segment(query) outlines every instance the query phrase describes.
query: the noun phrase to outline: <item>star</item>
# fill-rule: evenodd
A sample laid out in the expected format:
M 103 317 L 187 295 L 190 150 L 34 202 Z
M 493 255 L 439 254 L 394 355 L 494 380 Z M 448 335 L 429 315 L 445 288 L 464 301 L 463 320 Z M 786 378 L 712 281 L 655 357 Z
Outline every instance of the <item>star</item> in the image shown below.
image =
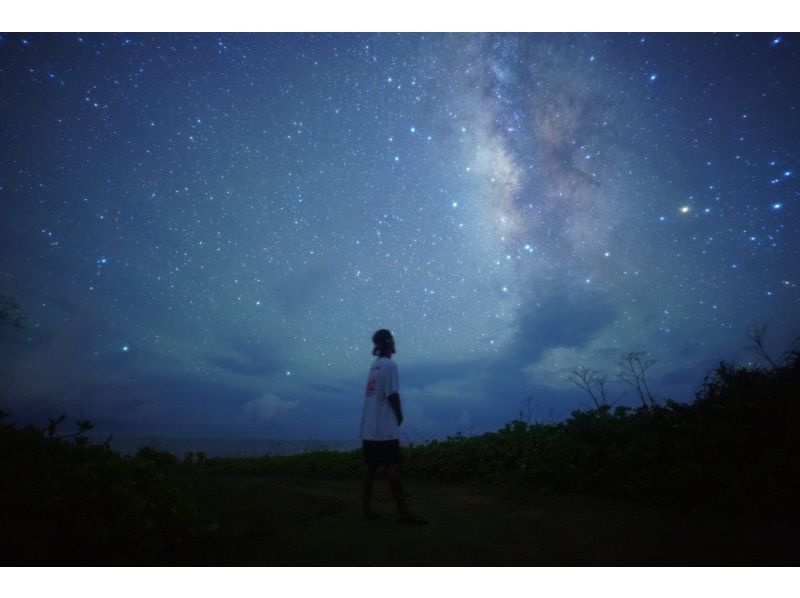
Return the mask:
M 393 329 L 402 350 L 396 356 L 409 395 L 409 430 L 422 421 L 433 438 L 466 415 L 484 421 L 488 431 L 507 415 L 488 390 L 522 388 L 534 383 L 544 410 L 579 408 L 557 371 L 579 365 L 607 367 L 609 348 L 652 351 L 660 369 L 654 379 L 664 396 L 692 400 L 680 393 L 705 375 L 699 364 L 735 357 L 747 322 L 761 322 L 786 335 L 798 325 L 799 286 L 781 282 L 795 271 L 800 238 L 796 235 L 798 137 L 796 40 L 782 34 L 5 34 L 1 46 L 9 92 L 2 143 L 13 160 L 0 160 L 0 198 L 9 224 L 1 235 L 3 294 L 15 292 L 34 323 L 25 363 L 47 364 L 50 338 L 65 358 L 51 361 L 52 373 L 39 366 L 11 372 L 14 390 L 30 387 L 22 375 L 69 381 L 69 388 L 53 383 L 52 396 L 76 396 L 70 391 L 80 384 L 87 396 L 69 406 L 88 408 L 101 403 L 95 389 L 120 388 L 118 404 L 155 420 L 152 429 L 167 429 L 180 413 L 193 412 L 187 425 L 236 427 L 258 414 L 267 435 L 341 438 L 353 435 L 351 389 L 358 387 L 371 360 L 371 334 L 381 328 Z M 456 407 L 449 398 L 466 391 L 470 401 Z M 152 397 L 152 408 L 141 410 L 134 397 Z M 155 391 L 169 380 L 170 396 Z M 424 366 L 435 362 L 436 381 Z

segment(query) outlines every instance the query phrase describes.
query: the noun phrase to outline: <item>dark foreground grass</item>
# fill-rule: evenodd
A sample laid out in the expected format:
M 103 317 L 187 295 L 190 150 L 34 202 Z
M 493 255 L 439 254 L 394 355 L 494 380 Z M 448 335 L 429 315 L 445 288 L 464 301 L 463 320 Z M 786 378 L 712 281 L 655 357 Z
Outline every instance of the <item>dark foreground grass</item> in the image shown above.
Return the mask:
M 407 480 L 412 508 L 431 520 L 428 526 L 399 525 L 394 519 L 394 507 L 385 482 L 377 481 L 375 509 L 386 518 L 366 522 L 360 517 L 358 482 L 276 475 L 263 477 L 213 476 L 193 472 L 184 479 L 218 525 L 192 564 L 282 566 L 463 565 L 775 565 L 800 563 L 796 522 L 750 515 L 746 518 L 645 506 L 631 501 L 580 495 L 549 495 L 477 485 L 442 483 L 425 480 Z
M 34 429 L 1 429 L 4 476 L 0 485 L 0 565 L 219 565 L 294 566 L 335 565 L 365 566 L 436 565 L 799 565 L 800 557 L 797 540 L 800 527 L 795 511 L 725 511 L 658 505 L 637 499 L 560 491 L 546 491 L 533 485 L 501 485 L 478 480 L 457 481 L 408 476 L 405 483 L 412 509 L 431 520 L 428 526 L 407 526 L 394 521 L 394 506 L 384 479 L 376 479 L 374 508 L 386 518 L 367 522 L 360 517 L 359 477 L 284 471 L 263 472 L 265 460 L 241 460 L 231 463 L 245 472 L 222 472 L 218 466 L 195 470 L 179 467 L 170 455 L 144 449 L 135 457 L 122 457 L 101 447 L 47 438 Z

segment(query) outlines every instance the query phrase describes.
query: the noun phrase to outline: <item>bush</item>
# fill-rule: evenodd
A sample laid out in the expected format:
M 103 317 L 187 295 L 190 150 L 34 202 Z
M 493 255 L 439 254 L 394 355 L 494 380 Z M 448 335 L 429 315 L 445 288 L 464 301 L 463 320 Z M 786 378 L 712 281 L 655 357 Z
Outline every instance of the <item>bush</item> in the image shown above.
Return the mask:
M 123 457 L 80 436 L 69 440 L 53 436 L 31 426 L 20 429 L 4 424 L 0 429 L 0 465 L 4 474 L 0 483 L 0 524 L 4 538 L 0 561 L 4 564 L 42 565 L 161 564 L 191 562 L 196 540 L 208 531 L 210 522 L 203 517 L 196 502 L 164 468 L 169 462 L 163 453 L 145 449 L 135 457 Z
M 722 361 L 698 391 L 691 405 L 672 401 L 636 408 L 602 406 L 588 411 L 576 411 L 563 423 L 534 425 L 514 420 L 499 431 L 474 437 L 455 436 L 403 449 L 403 470 L 408 474 L 448 481 L 477 480 L 514 487 L 525 485 L 548 491 L 593 492 L 683 506 L 720 508 L 740 511 L 755 510 L 792 511 L 800 499 L 800 366 L 796 351 L 780 365 L 768 369 L 739 367 Z M 345 453 L 320 452 L 294 456 L 212 460 L 208 469 L 213 472 L 263 475 L 277 472 L 356 479 L 359 471 L 360 451 Z
M 356 478 L 360 475 L 361 451 L 357 450 L 348 452 L 320 451 L 288 456 L 266 456 L 254 458 L 213 458 L 208 460 L 206 466 L 206 473 L 214 475 L 254 475 L 258 476 L 276 474 L 307 476 L 321 476 L 336 479 Z

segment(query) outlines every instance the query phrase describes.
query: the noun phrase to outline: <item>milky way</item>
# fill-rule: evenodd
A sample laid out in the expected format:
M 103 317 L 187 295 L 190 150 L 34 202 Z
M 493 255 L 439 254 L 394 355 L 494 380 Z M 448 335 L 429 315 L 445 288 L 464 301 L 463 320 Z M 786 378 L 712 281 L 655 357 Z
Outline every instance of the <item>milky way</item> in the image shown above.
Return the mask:
M 528 409 L 537 420 L 558 420 L 587 402 L 566 376 L 579 365 L 607 372 L 615 398 L 625 385 L 613 382 L 617 360 L 624 351 L 646 351 L 656 362 L 649 375 L 660 399 L 689 400 L 706 371 L 721 359 L 756 360 L 746 348 L 748 331 L 766 324 L 768 348 L 777 355 L 798 335 L 800 74 L 797 36 L 776 34 L 284 35 L 7 34 L 0 38 L 1 142 L 0 293 L 17 301 L 26 318 L 25 327 L 0 327 L 2 407 L 24 421 L 65 413 L 92 418 L 101 428 L 118 432 L 334 438 L 355 438 L 372 331 L 385 326 L 396 334 L 403 400 L 407 407 L 406 440 L 494 429 Z

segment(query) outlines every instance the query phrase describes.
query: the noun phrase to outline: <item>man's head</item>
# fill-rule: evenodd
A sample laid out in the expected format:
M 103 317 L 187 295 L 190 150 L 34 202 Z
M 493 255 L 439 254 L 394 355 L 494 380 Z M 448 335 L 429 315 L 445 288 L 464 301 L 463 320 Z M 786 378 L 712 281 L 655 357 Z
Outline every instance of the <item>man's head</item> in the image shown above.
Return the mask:
M 394 339 L 390 331 L 386 329 L 380 329 L 374 333 L 372 339 L 374 346 L 372 353 L 376 355 L 390 356 L 396 352 L 395 348 Z

